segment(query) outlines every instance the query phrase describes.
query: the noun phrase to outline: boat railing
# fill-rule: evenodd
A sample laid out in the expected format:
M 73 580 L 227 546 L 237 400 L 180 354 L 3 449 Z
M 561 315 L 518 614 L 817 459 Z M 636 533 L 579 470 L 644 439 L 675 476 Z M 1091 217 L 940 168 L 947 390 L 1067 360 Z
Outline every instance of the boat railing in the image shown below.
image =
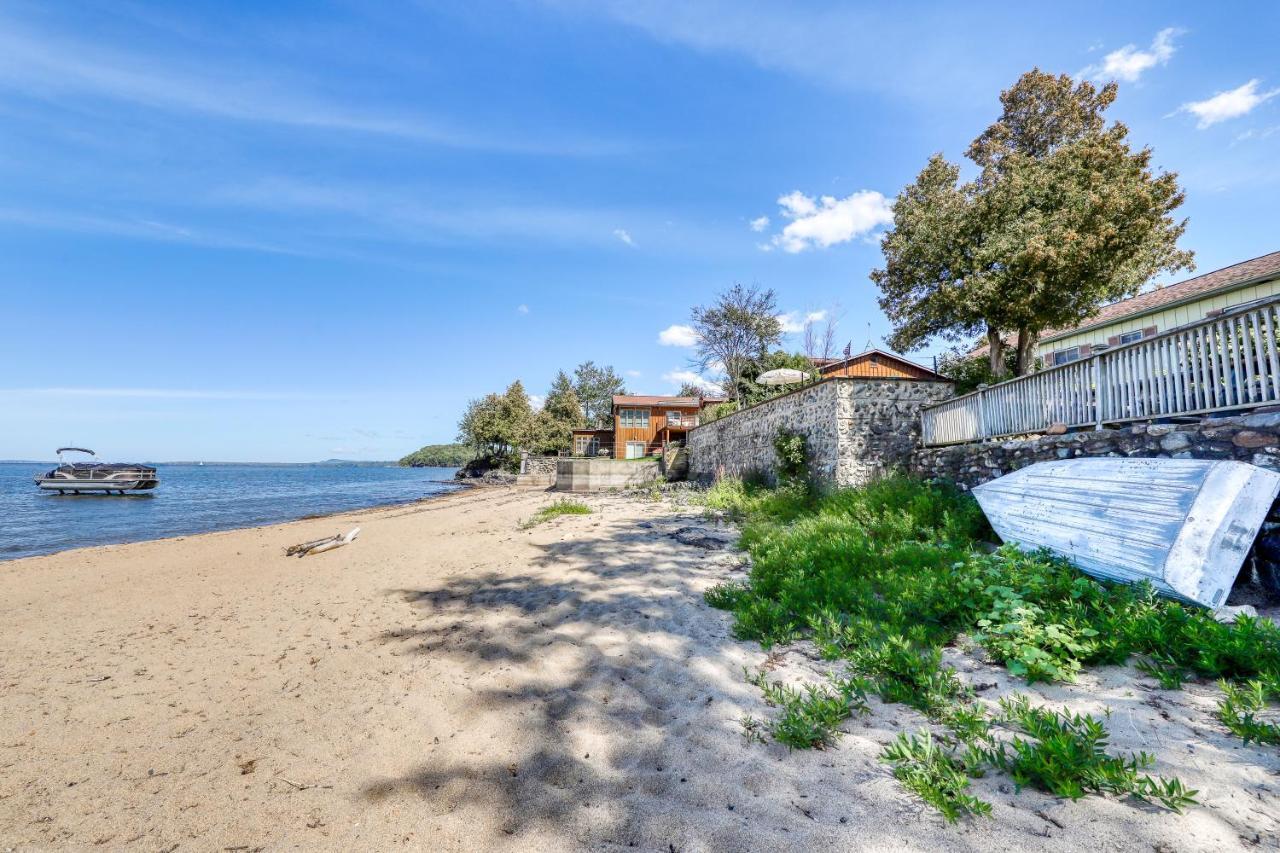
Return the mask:
M 1228 309 L 1220 314 L 1140 341 L 1111 348 L 1074 362 L 1042 370 L 928 407 L 921 412 L 922 443 L 928 447 L 1039 432 L 1059 423 L 1067 428 L 1102 427 L 1109 424 L 1241 410 L 1280 402 L 1280 300 L 1279 296 Z

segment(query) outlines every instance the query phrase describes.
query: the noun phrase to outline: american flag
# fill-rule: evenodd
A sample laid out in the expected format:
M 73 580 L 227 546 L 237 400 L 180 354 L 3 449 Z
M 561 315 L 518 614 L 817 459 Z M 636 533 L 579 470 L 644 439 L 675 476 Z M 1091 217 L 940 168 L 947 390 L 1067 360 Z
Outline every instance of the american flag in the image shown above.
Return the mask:
M 843 350 L 843 354 L 845 359 L 849 359 L 851 356 L 851 340 Z

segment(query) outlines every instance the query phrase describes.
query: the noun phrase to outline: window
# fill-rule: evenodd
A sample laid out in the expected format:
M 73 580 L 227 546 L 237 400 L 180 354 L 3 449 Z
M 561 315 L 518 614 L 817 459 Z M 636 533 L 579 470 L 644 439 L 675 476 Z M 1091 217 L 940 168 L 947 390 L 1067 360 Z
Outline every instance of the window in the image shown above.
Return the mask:
M 1126 344 L 1138 341 L 1143 339 L 1145 333 L 1141 330 L 1140 330 L 1119 334 L 1119 344 Z
M 1055 366 L 1079 360 L 1081 356 L 1079 347 L 1074 347 L 1069 349 L 1057 351 L 1052 354 L 1052 362 Z
M 600 442 L 598 436 L 579 435 L 575 437 L 575 455 L 583 457 L 593 457 L 599 454 Z
M 619 410 L 619 425 L 624 428 L 649 428 L 649 423 L 650 413 L 649 409 L 629 408 L 624 408 Z
M 666 422 L 667 426 L 681 426 L 682 422 L 682 413 L 679 411 L 666 411 Z
M 643 458 L 645 455 L 646 446 L 644 442 L 634 442 L 630 441 L 626 443 L 626 459 L 634 459 Z

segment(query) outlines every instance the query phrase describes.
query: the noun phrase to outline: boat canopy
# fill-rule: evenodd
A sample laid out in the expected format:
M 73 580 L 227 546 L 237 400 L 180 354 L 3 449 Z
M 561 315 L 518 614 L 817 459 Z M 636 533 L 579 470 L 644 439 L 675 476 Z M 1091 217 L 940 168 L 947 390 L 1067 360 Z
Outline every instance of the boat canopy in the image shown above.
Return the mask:
M 59 454 L 70 451 L 85 453 L 92 455 L 96 455 L 93 451 L 85 448 L 75 447 L 60 447 L 55 452 Z

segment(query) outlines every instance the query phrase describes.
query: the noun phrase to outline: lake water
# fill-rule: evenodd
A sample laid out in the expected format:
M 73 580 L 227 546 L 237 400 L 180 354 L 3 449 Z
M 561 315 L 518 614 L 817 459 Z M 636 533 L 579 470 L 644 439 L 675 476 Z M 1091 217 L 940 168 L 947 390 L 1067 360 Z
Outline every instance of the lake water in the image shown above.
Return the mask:
M 388 504 L 409 502 L 454 490 L 454 486 L 434 481 L 451 479 L 455 469 L 305 465 L 157 465 L 161 485 L 152 492 L 126 496 L 62 495 L 45 493 L 34 485 L 33 477 L 54 467 L 52 463 L 26 464 L 0 463 L 0 560 L 49 553 L 77 547 L 144 540 L 276 523 L 308 516 Z

